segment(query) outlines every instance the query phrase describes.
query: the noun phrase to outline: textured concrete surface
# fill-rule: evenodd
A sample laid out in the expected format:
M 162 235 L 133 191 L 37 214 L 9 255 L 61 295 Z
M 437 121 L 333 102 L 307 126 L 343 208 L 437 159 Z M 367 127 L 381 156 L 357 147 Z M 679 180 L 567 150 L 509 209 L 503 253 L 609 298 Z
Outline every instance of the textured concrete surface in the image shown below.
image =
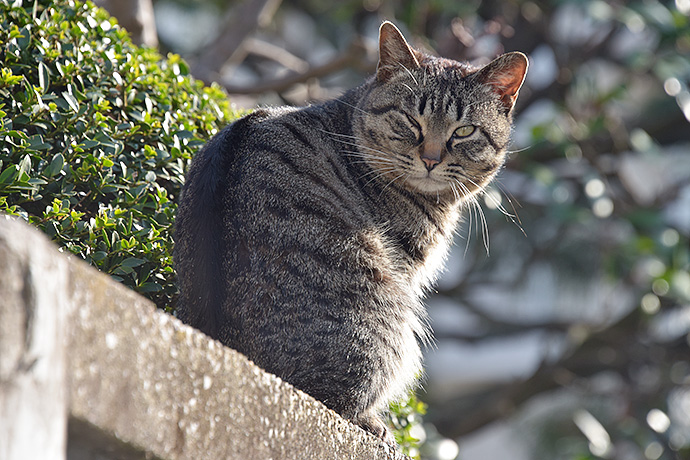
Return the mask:
M 58 334 L 56 350 L 65 349 L 69 420 L 67 458 L 75 460 L 87 459 L 320 459 L 400 459 L 404 458 L 361 429 L 344 420 L 317 401 L 257 367 L 242 355 L 225 347 L 155 308 L 150 302 L 78 260 L 70 259 L 46 246 L 44 236 L 22 224 L 0 217 L 0 265 L 22 263 L 28 256 L 12 249 L 17 238 L 25 239 L 26 248 L 37 247 L 55 280 L 45 284 L 34 281 L 36 290 L 48 289 L 44 298 L 54 298 L 70 316 L 65 324 L 56 323 L 56 329 L 64 328 L 64 334 Z M 1 285 L 11 302 L 0 302 L 0 314 L 3 318 L 24 301 L 22 285 L 10 282 Z M 65 379 L 57 378 L 54 384 L 60 386 Z M 7 458 L 50 458 L 8 456 Z M 6 419 L 4 410 L 0 417 Z
M 0 213 L 0 459 L 30 459 L 63 460 L 65 456 L 65 438 L 67 406 L 67 391 L 64 347 L 66 326 L 71 308 L 67 292 L 69 260 L 59 254 L 47 238 L 22 224 L 8 220 Z

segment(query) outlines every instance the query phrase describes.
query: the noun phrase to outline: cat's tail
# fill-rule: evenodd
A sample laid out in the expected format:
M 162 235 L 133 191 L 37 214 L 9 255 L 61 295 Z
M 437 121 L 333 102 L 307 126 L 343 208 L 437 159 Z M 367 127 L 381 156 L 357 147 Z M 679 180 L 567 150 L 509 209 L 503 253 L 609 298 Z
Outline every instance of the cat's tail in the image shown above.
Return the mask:
M 265 116 L 261 111 L 257 111 L 228 126 L 211 139 L 193 159 L 179 203 L 175 224 L 175 237 L 174 260 L 180 291 L 176 312 L 179 319 L 214 338 L 219 338 L 219 329 L 223 322 L 222 304 L 226 295 L 222 261 L 225 253 L 223 217 L 228 212 L 224 207 L 223 198 L 232 186 L 234 159 L 243 135 L 254 118 Z

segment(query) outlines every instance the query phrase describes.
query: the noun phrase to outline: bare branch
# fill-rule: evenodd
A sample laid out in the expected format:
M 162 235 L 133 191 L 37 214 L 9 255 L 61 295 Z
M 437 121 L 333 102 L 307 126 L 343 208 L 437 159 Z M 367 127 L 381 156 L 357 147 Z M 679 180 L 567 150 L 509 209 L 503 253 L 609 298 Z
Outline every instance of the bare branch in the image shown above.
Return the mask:
M 262 57 L 276 62 L 288 69 L 297 72 L 306 72 L 309 68 L 309 63 L 281 47 L 272 44 L 268 42 L 249 37 L 244 41 L 244 48 L 247 53 Z
M 270 81 L 264 81 L 249 87 L 229 85 L 223 85 L 229 94 L 258 94 L 272 91 L 281 92 L 286 90 L 296 84 L 306 82 L 314 78 L 319 78 L 349 67 L 363 67 L 368 70 L 373 70 L 375 66 L 375 62 L 367 60 L 367 50 L 362 40 L 355 40 L 345 52 L 322 65 L 314 67 L 302 73 L 293 73 L 283 78 Z
M 229 11 L 221 28 L 223 32 L 207 47 L 203 53 L 195 59 L 189 59 L 195 77 L 207 82 L 218 80 L 220 70 L 228 60 L 239 58 L 235 54 L 245 52 L 242 46 L 245 40 L 258 28 L 270 21 L 282 0 L 247 0 L 237 8 Z
M 675 347 L 666 344 L 658 346 L 651 342 L 643 343 L 638 335 L 644 328 L 645 318 L 639 309 L 635 309 L 610 327 L 592 333 L 579 345 L 557 362 L 553 363 L 545 363 L 529 378 L 523 381 L 497 385 L 477 394 L 461 397 L 446 401 L 441 405 L 432 405 L 427 420 L 434 424 L 443 435 L 454 438 L 470 433 L 493 422 L 511 415 L 524 403 L 537 395 L 563 387 L 573 385 L 580 379 L 585 379 L 605 371 L 618 373 L 626 380 L 631 370 L 648 362 L 681 360 L 687 358 L 687 346 L 681 339 Z M 663 380 L 665 386 L 674 384 Z

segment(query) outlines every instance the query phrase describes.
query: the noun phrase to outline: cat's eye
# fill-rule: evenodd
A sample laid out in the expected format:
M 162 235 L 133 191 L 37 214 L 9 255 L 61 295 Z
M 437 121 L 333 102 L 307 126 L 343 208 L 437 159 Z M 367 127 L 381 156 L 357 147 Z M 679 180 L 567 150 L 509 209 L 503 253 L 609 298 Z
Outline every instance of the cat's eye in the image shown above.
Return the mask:
M 415 133 L 417 140 L 420 144 L 422 142 L 424 137 L 423 134 L 422 128 L 420 124 L 417 120 L 406 113 L 402 112 L 406 117 L 413 128 L 413 131 L 417 131 Z
M 471 125 L 466 125 L 458 128 L 454 131 L 453 136 L 457 138 L 464 138 L 470 136 L 475 131 L 475 127 Z

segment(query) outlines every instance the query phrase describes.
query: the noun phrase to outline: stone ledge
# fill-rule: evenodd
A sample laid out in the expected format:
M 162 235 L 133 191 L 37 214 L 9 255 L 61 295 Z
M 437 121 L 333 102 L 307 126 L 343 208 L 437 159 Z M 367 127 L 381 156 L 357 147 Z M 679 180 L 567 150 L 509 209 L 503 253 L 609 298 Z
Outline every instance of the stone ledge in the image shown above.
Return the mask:
M 152 303 L 79 260 L 60 254 L 44 235 L 25 224 L 0 216 L 0 324 L 0 414 L 22 412 L 23 425 L 2 414 L 0 420 L 0 457 L 13 460 L 26 458 L 83 459 L 320 459 L 405 459 L 374 437 L 346 421 L 309 396 L 254 365 L 246 357 L 214 341 L 154 307 Z M 50 426 L 36 435 L 37 426 Z

